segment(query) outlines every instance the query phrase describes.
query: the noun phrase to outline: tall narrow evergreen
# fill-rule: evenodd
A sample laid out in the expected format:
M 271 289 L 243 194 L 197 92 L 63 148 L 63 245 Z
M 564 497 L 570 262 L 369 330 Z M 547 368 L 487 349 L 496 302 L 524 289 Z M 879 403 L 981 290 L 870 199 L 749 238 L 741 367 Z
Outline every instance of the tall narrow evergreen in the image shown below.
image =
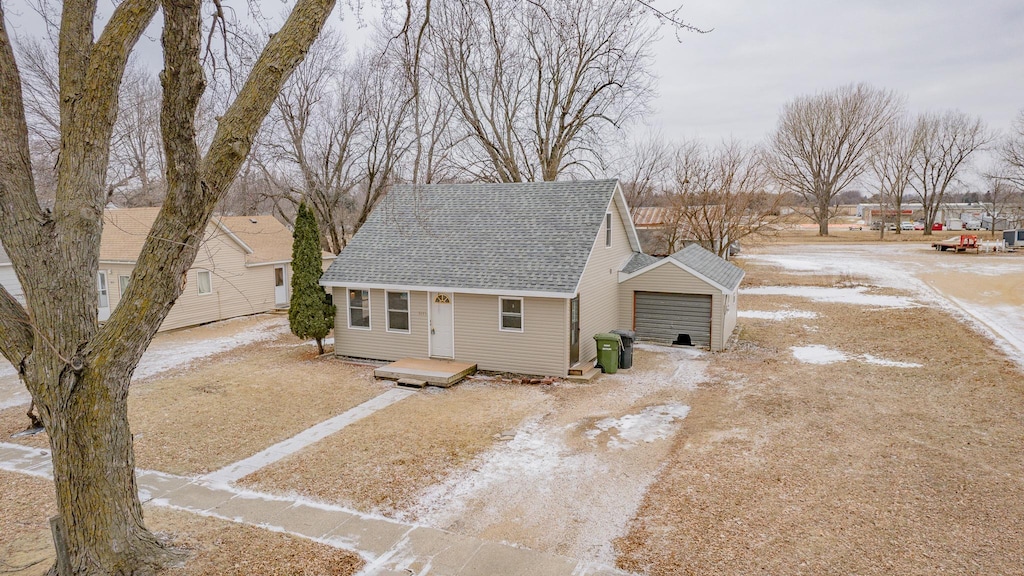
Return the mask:
M 323 339 L 333 327 L 335 307 L 328 302 L 328 298 L 324 288 L 319 285 L 319 280 L 322 274 L 320 236 L 314 213 L 302 202 L 296 217 L 293 235 L 291 294 L 289 313 L 290 331 L 301 339 L 315 338 L 320 354 L 324 354 Z

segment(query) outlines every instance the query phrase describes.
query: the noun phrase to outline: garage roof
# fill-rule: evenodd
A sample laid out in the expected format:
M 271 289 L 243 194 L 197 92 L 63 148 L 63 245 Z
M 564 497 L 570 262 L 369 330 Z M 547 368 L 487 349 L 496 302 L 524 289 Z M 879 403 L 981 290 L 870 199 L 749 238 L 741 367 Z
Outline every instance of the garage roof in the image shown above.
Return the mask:
M 630 277 L 635 276 L 666 263 L 671 262 L 699 276 L 727 293 L 736 290 L 745 274 L 743 270 L 696 244 L 690 244 L 681 250 L 665 258 L 656 257 L 641 253 L 635 253 L 631 259 L 624 265 L 620 272 Z
M 691 244 L 670 256 L 668 256 L 731 292 L 738 287 L 744 276 L 744 270 L 696 244 Z

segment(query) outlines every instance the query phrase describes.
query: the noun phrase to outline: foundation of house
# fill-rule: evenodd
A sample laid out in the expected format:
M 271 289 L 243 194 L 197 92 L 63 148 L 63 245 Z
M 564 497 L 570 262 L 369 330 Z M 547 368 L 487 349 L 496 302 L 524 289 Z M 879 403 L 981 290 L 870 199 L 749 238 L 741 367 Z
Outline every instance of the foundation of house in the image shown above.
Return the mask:
M 460 381 L 467 376 L 476 372 L 477 368 L 476 364 L 472 364 L 450 360 L 415 358 L 403 358 L 374 370 L 374 376 L 379 379 L 400 380 L 412 380 L 421 381 L 427 384 L 442 387 L 448 387 Z

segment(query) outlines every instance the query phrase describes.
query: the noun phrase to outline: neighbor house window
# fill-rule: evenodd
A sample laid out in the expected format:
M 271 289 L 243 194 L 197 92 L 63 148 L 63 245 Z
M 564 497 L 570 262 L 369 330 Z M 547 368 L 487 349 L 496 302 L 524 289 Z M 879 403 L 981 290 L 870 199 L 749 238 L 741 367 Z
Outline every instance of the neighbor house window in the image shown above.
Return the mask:
M 522 332 L 523 330 L 523 302 L 522 298 L 499 298 L 500 310 L 500 330 Z
M 386 292 L 387 304 L 387 330 L 397 332 L 409 332 L 410 321 L 409 314 L 409 292 Z
M 119 275 L 118 278 L 120 292 L 118 293 L 123 297 L 127 289 L 130 278 L 130 276 L 126 275 Z
M 606 213 L 605 223 L 606 233 L 606 247 L 610 247 L 612 244 L 612 213 Z
M 209 271 L 197 271 L 197 278 L 198 294 L 203 295 L 212 293 L 212 273 Z
M 370 329 L 370 309 L 369 292 L 366 290 L 348 290 L 349 328 Z

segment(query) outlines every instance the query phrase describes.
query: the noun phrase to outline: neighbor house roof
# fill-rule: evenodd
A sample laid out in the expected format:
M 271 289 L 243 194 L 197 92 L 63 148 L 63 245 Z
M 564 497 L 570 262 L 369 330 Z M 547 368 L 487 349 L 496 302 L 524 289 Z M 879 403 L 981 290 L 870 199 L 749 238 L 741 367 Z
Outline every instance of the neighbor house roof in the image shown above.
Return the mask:
M 639 242 L 629 221 L 628 208 L 615 180 L 528 183 L 407 185 L 395 187 L 375 210 L 320 280 L 323 285 L 349 287 L 412 287 L 424 289 L 454 289 L 463 291 L 573 295 L 577 287 L 607 210 L 613 201 L 626 225 L 632 250 L 639 251 Z
M 100 248 L 100 260 L 107 262 L 119 262 L 134 263 L 138 257 L 160 210 L 158 207 L 141 207 L 139 208 L 127 208 L 109 209 L 104 211 L 104 224 Z M 249 256 L 254 250 L 215 217 L 211 222 L 215 229 L 231 238 Z M 208 228 L 207 237 L 210 233 Z
M 669 256 L 680 263 L 729 291 L 733 291 L 738 287 L 744 276 L 744 270 L 730 263 L 724 259 L 696 244 L 690 244 L 681 250 Z
M 670 208 L 656 206 L 652 207 L 648 206 L 636 207 L 631 209 L 634 225 L 638 228 L 663 227 L 670 218 Z
M 745 274 L 743 270 L 720 257 L 696 244 L 691 244 L 667 257 L 658 257 L 636 252 L 626 263 L 620 271 L 620 281 L 637 276 L 656 267 L 672 263 L 702 278 L 726 292 L 733 292 L 739 285 Z
M 255 216 L 227 216 L 218 218 L 221 223 L 252 249 L 252 253 L 246 255 L 246 264 L 251 265 L 290 262 L 292 258 L 292 249 L 293 241 L 292 232 L 287 227 L 274 217 L 270 215 L 257 215 Z M 322 250 L 322 259 L 332 259 L 336 256 L 332 253 Z

